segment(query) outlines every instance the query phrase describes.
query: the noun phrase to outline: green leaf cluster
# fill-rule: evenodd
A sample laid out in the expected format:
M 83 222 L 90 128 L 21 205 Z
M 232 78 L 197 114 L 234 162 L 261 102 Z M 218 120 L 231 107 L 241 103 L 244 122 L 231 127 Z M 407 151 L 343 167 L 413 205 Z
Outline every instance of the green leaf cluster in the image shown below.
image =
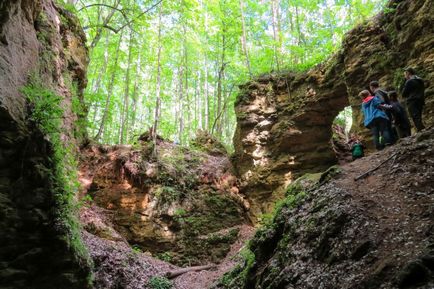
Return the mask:
M 150 279 L 147 285 L 151 289 L 171 289 L 173 288 L 173 284 L 171 281 L 164 277 L 159 276 L 155 276 L 151 278 Z

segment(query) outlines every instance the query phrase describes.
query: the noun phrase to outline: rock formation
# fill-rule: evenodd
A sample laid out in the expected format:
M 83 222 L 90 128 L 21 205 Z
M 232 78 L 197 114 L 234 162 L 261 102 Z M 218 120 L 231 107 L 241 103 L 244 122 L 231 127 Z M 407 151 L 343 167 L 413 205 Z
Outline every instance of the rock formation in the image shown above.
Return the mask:
M 228 156 L 218 149 L 219 145 L 212 149 L 210 139 L 203 136 L 194 143 L 201 149 L 190 149 L 162 140 L 158 142 L 158 158 L 152 158 L 152 138 L 148 143 L 143 135 L 141 146 L 90 146 L 82 151 L 80 179 L 86 190 L 82 193 L 91 196 L 92 207 L 83 209 L 82 220 L 87 231 L 101 238 L 116 241 L 126 241 L 133 247 L 175 264 L 185 266 L 203 264 L 210 262 L 217 263 L 225 257 L 232 243 L 238 239 L 239 226 L 246 222 L 246 210 L 247 202 L 238 194 L 237 179 L 233 174 Z M 94 217 L 96 215 L 103 216 L 104 221 Z
M 413 137 L 407 138 L 395 146 L 348 164 L 337 170 L 330 170 L 325 174 L 308 174 L 300 178 L 289 186 L 286 198 L 279 204 L 272 220 L 258 231 L 243 253 L 244 258 L 234 270 L 223 277 L 215 288 L 240 289 L 255 289 L 298 288 L 303 289 L 326 288 L 367 289 L 402 289 L 409 288 L 430 289 L 434 287 L 434 190 L 432 185 L 434 177 L 434 127 Z M 363 178 L 358 177 L 378 165 L 378 170 Z
M 43 120 L 46 125 L 55 123 L 62 127 L 52 127 L 62 131 L 55 132 L 58 147 L 63 147 L 63 141 L 71 143 L 73 149 L 76 137 L 82 138 L 82 130 L 76 125 L 78 111 L 73 112 L 73 102 L 80 107 L 81 93 L 86 83 L 85 74 L 88 60 L 84 34 L 73 16 L 50 0 L 6 0 L 0 2 L 0 215 L 0 288 L 87 288 L 89 284 L 90 272 L 85 250 L 80 247 L 79 232 L 72 232 L 73 219 L 66 220 L 70 196 L 59 186 L 67 184 L 54 176 L 62 164 L 55 161 L 60 158 L 53 136 L 51 137 L 42 129 Z M 46 112 L 57 107 L 60 111 L 53 122 L 47 118 L 36 117 L 34 104 L 28 98 L 30 94 L 35 98 L 49 100 L 48 95 L 54 101 Z M 27 94 L 22 92 L 27 88 Z M 81 116 L 86 112 L 81 110 Z
M 426 81 L 426 108 L 423 115 L 428 125 L 434 125 L 434 36 L 433 25 L 434 5 L 432 1 L 426 0 L 402 1 L 392 0 L 385 11 L 367 22 L 358 26 L 347 34 L 339 51 L 327 61 L 304 73 L 282 73 L 262 76 L 242 85 L 236 104 L 237 126 L 234 138 L 235 152 L 233 162 L 243 183 L 242 192 L 246 194 L 252 204 L 251 215 L 255 223 L 262 213 L 269 212 L 276 200 L 282 198 L 285 188 L 291 181 L 307 172 L 317 172 L 323 170 L 336 162 L 335 156 L 330 146 L 331 126 L 334 119 L 343 108 L 349 105 L 353 106 L 354 130 L 367 137 L 368 131 L 361 125 L 360 102 L 357 96 L 359 91 L 366 88 L 370 81 L 379 80 L 382 87 L 387 89 L 398 88 L 403 82 L 403 67 L 413 66 Z

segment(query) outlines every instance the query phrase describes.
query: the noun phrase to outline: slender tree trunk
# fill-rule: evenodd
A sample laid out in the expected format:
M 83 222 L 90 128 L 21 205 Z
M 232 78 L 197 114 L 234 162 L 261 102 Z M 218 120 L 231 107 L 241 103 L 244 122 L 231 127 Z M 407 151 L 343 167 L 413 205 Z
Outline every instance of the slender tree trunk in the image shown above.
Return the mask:
M 182 144 L 184 129 L 184 114 L 183 116 L 184 110 L 184 64 L 182 63 L 180 64 L 179 73 L 179 92 L 178 113 L 178 121 L 179 125 L 178 134 L 178 141 L 181 145 Z
M 139 81 L 141 79 L 140 75 L 141 59 L 141 54 L 139 49 L 138 51 L 136 69 L 134 82 L 133 95 L 132 94 L 133 105 L 131 117 L 131 123 L 130 128 L 131 126 L 132 131 L 135 131 L 136 120 L 137 116 L 137 111 L 138 103 L 141 103 L 140 98 L 140 94 L 138 93 Z
M 133 31 L 130 30 L 129 41 L 128 63 L 125 78 L 125 82 L 124 99 L 122 123 L 121 124 L 120 143 L 123 144 L 127 141 L 128 141 L 128 134 L 129 126 L 128 128 L 129 110 L 129 99 L 130 95 L 129 94 L 130 92 L 129 88 L 130 84 L 130 72 L 132 60 L 133 40 Z
M 104 110 L 99 129 L 95 137 L 95 140 L 98 141 L 103 133 L 105 124 L 107 120 L 107 117 L 110 105 L 111 98 L 113 91 L 115 79 L 117 72 L 117 70 L 116 72 L 119 56 L 120 47 L 122 40 L 123 36 L 121 32 L 119 39 L 119 40 L 116 51 L 115 56 L 114 64 L 112 73 L 108 88 L 106 101 Z
M 205 107 L 206 105 L 205 112 L 205 124 L 204 126 L 207 131 L 211 130 L 210 129 L 210 97 L 209 92 L 208 73 L 208 65 L 207 54 L 205 54 L 205 65 L 204 63 L 205 69 L 204 80 L 205 100 Z
M 279 64 L 280 59 L 279 38 L 278 25 L 278 21 L 277 21 L 279 5 L 278 0 L 272 0 L 271 5 L 272 3 L 272 21 L 273 35 L 274 45 L 273 43 L 274 49 L 274 55 L 277 71 L 280 71 L 280 62 Z
M 187 47 L 186 38 L 187 30 L 186 32 L 186 27 L 184 24 L 183 28 L 184 40 L 183 46 L 184 56 L 184 65 L 185 71 L 184 75 L 185 81 L 185 91 L 187 110 L 187 124 L 186 128 L 187 132 L 187 139 L 190 140 L 191 136 L 191 125 L 192 121 L 191 120 L 192 116 L 191 111 L 191 101 L 189 91 L 189 79 L 188 54 Z
M 200 86 L 201 79 L 201 75 L 200 70 L 197 71 L 196 80 L 196 86 L 195 94 L 197 111 L 198 119 L 197 117 L 198 123 L 198 128 L 202 129 L 203 127 L 203 110 L 201 98 L 201 84 Z
M 115 9 L 111 9 L 108 15 L 104 19 L 102 25 L 98 27 L 95 35 L 92 41 L 91 40 L 90 48 L 93 49 L 98 43 L 102 35 L 102 33 L 105 25 L 106 26 L 107 26 L 109 22 L 110 22 L 116 11 Z M 115 0 L 113 7 L 117 8 L 119 6 L 120 2 L 120 0 Z
M 210 111 L 210 103 L 209 86 L 208 79 L 209 75 L 208 62 L 208 55 L 207 51 L 205 51 L 204 56 L 204 84 L 205 104 L 205 122 L 204 127 L 206 131 L 210 131 L 210 116 L 211 118 Z M 208 31 L 208 12 L 206 7 L 205 16 L 205 31 Z M 206 32 L 205 36 L 207 44 L 208 42 L 208 34 Z
M 304 37 L 301 30 L 299 15 L 299 10 L 298 6 L 295 7 L 296 15 L 296 25 L 298 37 L 298 45 L 301 46 L 303 44 L 305 44 Z M 300 63 L 304 62 L 304 55 L 303 53 Z
M 223 85 L 225 70 L 226 63 L 225 62 L 226 37 L 226 30 L 225 25 L 223 22 L 223 27 L 222 40 L 220 66 L 218 73 L 217 88 L 217 107 L 216 116 L 221 115 L 222 105 L 222 101 Z M 220 137 L 222 132 L 222 128 L 221 121 L 217 120 L 216 131 L 216 132 Z
M 241 15 L 242 31 L 242 35 L 241 42 L 243 51 L 245 56 L 246 62 L 246 67 L 248 70 L 250 78 L 252 78 L 253 77 L 251 68 L 249 54 L 247 44 L 246 28 L 245 21 L 244 8 L 244 4 L 243 0 L 240 0 L 239 2 Z
M 105 75 L 107 70 L 108 61 L 109 47 L 109 38 L 107 32 L 105 35 L 105 44 L 104 57 L 104 61 L 102 66 L 99 72 L 95 82 L 92 85 L 92 93 L 97 94 L 99 94 L 101 86 L 102 80 L 103 75 Z M 93 113 L 92 124 L 96 124 L 96 119 L 99 113 L 99 101 L 95 101 L 92 107 L 93 107 Z
M 161 99 L 160 95 L 161 91 L 161 62 L 162 44 L 161 37 L 162 31 L 161 27 L 162 23 L 161 24 L 162 12 L 162 5 L 161 3 L 159 8 L 158 33 L 158 41 L 157 64 L 157 72 L 156 95 L 156 103 L 154 117 L 154 124 L 152 129 L 153 145 L 154 147 L 153 152 L 153 156 L 157 159 L 157 139 L 158 127 L 160 119 L 161 111 L 160 113 L 161 105 Z

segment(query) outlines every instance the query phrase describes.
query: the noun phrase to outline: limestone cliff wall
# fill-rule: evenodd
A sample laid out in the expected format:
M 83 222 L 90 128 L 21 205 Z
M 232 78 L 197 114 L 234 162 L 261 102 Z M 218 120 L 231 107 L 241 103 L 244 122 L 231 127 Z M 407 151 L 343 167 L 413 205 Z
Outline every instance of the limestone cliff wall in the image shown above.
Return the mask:
M 57 204 L 54 199 L 54 192 L 50 188 L 53 166 L 52 157 L 54 153 L 51 140 L 44 135 L 35 123 L 29 120 L 29 104 L 21 89 L 29 83 L 29 79 L 33 78 L 41 86 L 52 91 L 62 99 L 61 105 L 64 111 L 63 120 L 63 140 L 74 143 L 78 134 L 73 133 L 76 128 L 77 115 L 72 112 L 72 97 L 82 98 L 82 90 L 86 84 L 85 73 L 88 60 L 84 34 L 80 30 L 75 18 L 50 0 L 5 0 L 0 2 L 0 288 L 87 288 L 89 273 L 88 264 L 74 252 L 69 244 L 76 241 L 69 240 L 68 231 L 59 219 Z
M 285 187 L 295 178 L 307 172 L 315 172 L 320 171 L 335 163 L 335 156 L 329 144 L 331 136 L 331 125 L 334 119 L 343 108 L 349 105 L 353 105 L 354 130 L 367 137 L 369 132 L 361 125 L 360 102 L 357 96 L 359 91 L 366 88 L 371 80 L 378 80 L 385 89 L 398 88 L 403 82 L 403 67 L 410 66 L 416 68 L 418 74 L 426 80 L 426 107 L 423 115 L 427 125 L 434 125 L 434 95 L 434 3 L 428 0 L 402 1 L 393 0 L 389 2 L 387 10 L 349 32 L 344 39 L 341 49 L 327 61 L 304 73 L 284 73 L 261 76 L 241 86 L 241 92 L 236 103 L 237 126 L 234 138 L 235 152 L 233 161 L 243 181 L 243 192 L 249 197 L 252 205 L 251 215 L 255 218 L 261 213 L 268 212 L 275 201 L 282 197 Z

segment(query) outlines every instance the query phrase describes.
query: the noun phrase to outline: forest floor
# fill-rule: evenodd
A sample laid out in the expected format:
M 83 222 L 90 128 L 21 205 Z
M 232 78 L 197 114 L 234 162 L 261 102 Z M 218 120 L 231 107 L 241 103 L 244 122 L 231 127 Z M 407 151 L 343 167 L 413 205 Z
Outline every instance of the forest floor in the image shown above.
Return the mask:
M 246 225 L 240 226 L 240 231 L 239 236 L 237 241 L 231 245 L 230 251 L 226 257 L 218 264 L 216 268 L 212 269 L 195 272 L 189 272 L 175 279 L 175 285 L 177 289 L 201 289 L 208 288 L 218 279 L 225 273 L 232 269 L 237 263 L 237 257 L 240 252 L 245 245 L 247 241 L 251 239 L 255 231 L 254 227 Z
M 115 288 L 133 289 L 142 288 L 154 289 L 149 284 L 151 279 L 157 277 L 164 277 L 166 273 L 182 269 L 179 267 L 155 258 L 146 253 L 134 250 L 125 241 L 112 241 L 98 237 L 85 231 L 83 234 L 84 241 L 89 250 L 95 266 L 95 276 L 98 281 L 95 285 L 96 289 Z M 240 231 L 237 241 L 231 245 L 230 251 L 224 259 L 212 269 L 186 273 L 171 280 L 173 285 L 173 289 L 203 289 L 208 288 L 227 271 L 234 267 L 237 262 L 237 256 L 247 240 L 251 239 L 255 230 L 252 226 L 243 225 L 239 227 Z

